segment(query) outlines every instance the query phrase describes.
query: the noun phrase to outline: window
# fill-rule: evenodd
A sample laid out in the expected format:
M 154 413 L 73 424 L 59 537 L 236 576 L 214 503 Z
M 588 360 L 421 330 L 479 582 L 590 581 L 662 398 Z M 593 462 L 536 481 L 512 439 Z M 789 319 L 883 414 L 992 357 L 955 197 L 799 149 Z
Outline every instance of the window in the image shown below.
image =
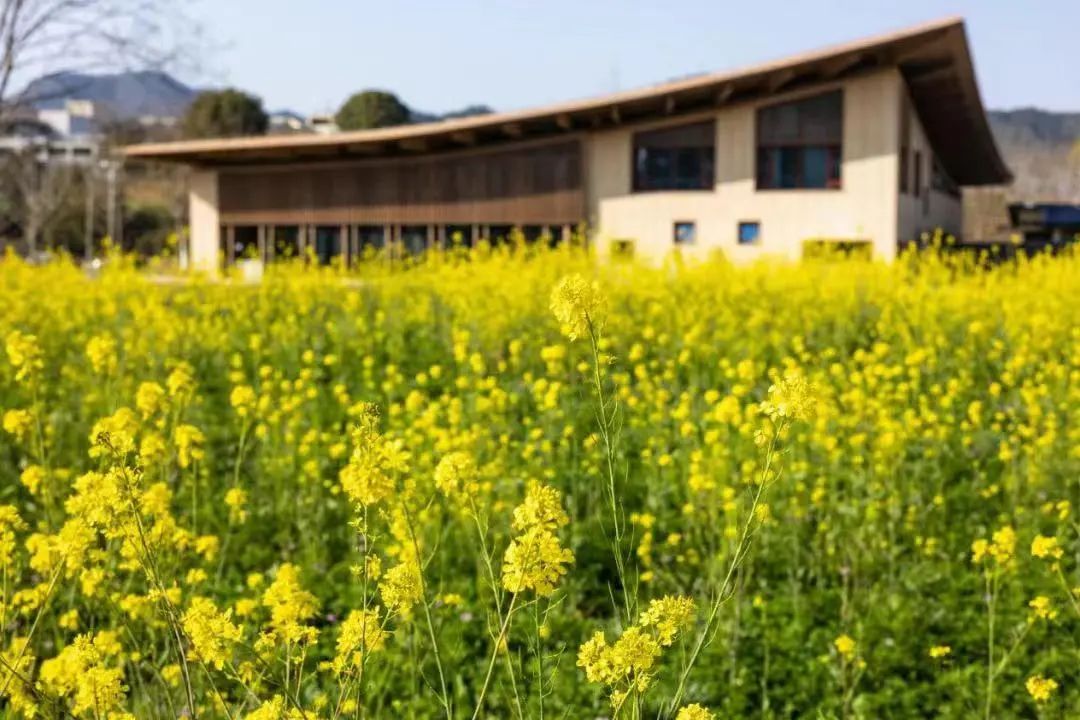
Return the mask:
M 237 260 L 259 258 L 260 252 L 258 240 L 258 227 L 253 225 L 249 226 L 235 226 L 233 233 L 233 257 Z
M 673 240 L 675 245 L 694 245 L 696 242 L 696 223 L 688 221 L 674 222 L 673 235 Z
M 401 238 L 402 246 L 407 253 L 414 255 L 418 255 L 424 252 L 427 248 L 428 236 L 428 226 L 422 225 L 415 226 L 403 226 L 401 229 Z
M 319 226 L 315 228 L 315 253 L 320 265 L 329 265 L 333 259 L 341 253 L 341 247 L 340 228 L 335 226 Z
M 473 229 L 472 225 L 447 225 L 445 231 L 446 245 L 449 247 L 453 246 L 460 247 L 473 247 Z
M 276 259 L 286 259 L 300 256 L 299 243 L 300 227 L 293 225 L 288 226 L 276 226 L 271 229 L 271 241 L 273 257 Z
M 841 184 L 842 138 L 842 91 L 833 91 L 826 94 L 758 109 L 757 118 L 757 189 L 799 189 L 818 188 L 839 189 Z
M 810 239 L 803 242 L 803 259 L 842 259 L 847 258 L 859 260 L 871 260 L 873 255 L 873 246 L 870 241 L 857 239 Z
M 922 156 L 920 152 L 916 150 L 913 157 L 914 163 L 913 193 L 917 198 L 923 193 L 922 183 Z
M 490 225 L 488 228 L 488 241 L 493 246 L 508 244 L 519 234 L 512 225 Z
M 385 228 L 380 225 L 360 225 L 357 230 L 357 254 L 362 256 L 367 255 L 371 255 L 384 248 L 386 236 Z
M 633 258 L 635 250 L 635 240 L 624 238 L 613 239 L 610 246 L 611 250 L 611 255 L 614 259 L 625 260 L 629 260 Z
M 899 187 L 900 193 L 905 194 L 909 193 L 910 153 L 910 110 L 907 97 L 905 92 L 901 100 L 900 121 L 900 143 L 899 166 Z
M 633 191 L 680 190 L 701 190 L 713 188 L 714 182 L 715 126 L 713 121 L 637 133 L 634 136 L 633 175 Z
M 743 245 L 753 245 L 758 243 L 760 238 L 760 221 L 742 221 L 738 223 L 738 244 Z

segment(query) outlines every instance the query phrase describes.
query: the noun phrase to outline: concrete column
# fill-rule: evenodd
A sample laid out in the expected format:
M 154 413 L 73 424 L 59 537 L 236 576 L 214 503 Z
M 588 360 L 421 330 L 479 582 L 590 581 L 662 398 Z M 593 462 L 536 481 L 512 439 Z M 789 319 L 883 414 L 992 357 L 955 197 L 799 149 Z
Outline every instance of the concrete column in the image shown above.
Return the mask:
M 267 252 L 266 225 L 261 224 L 257 226 L 257 236 L 258 256 L 261 262 L 266 263 L 267 259 Z
M 233 266 L 235 262 L 235 225 L 227 225 L 225 233 L 226 241 L 226 266 L 229 267 Z
M 219 269 L 221 246 L 220 221 L 218 201 L 218 174 L 214 171 L 200 170 L 191 173 L 189 188 L 189 262 L 192 269 L 216 275 Z
M 276 237 L 277 231 L 275 225 L 266 225 L 266 260 L 267 264 L 274 262 L 276 247 Z

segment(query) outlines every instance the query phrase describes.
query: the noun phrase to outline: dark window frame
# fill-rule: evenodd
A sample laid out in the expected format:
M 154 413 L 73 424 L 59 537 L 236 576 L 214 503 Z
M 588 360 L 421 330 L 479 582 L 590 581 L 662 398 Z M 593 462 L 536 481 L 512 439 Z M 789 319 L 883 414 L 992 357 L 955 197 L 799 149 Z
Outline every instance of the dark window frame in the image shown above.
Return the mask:
M 837 88 L 823 92 L 758 107 L 755 114 L 755 188 L 760 191 L 789 190 L 843 190 L 844 104 L 844 89 Z M 796 115 L 796 125 L 800 126 L 793 137 L 778 141 L 767 138 L 764 127 L 768 114 L 824 101 L 828 98 L 836 98 L 836 135 L 823 141 L 819 138 L 807 137 L 808 133 L 801 125 L 803 120 Z M 825 152 L 824 184 L 808 184 L 810 160 L 813 152 Z M 785 183 L 785 175 L 796 179 L 793 183 Z M 791 163 L 786 171 L 784 165 Z
M 739 220 L 737 224 L 736 244 L 740 246 L 755 246 L 761 243 L 761 220 Z M 755 230 L 753 240 L 743 240 L 743 231 L 744 227 L 753 227 Z
M 921 198 L 924 192 L 923 181 L 923 156 L 920 150 L 915 150 L 913 154 L 913 193 L 916 198 Z
M 710 118 L 686 123 L 642 130 L 634 133 L 631 140 L 631 190 L 635 193 L 660 192 L 692 192 L 713 191 L 716 183 L 716 120 Z M 650 150 L 649 139 L 663 144 L 651 145 L 655 160 L 666 157 L 669 170 L 667 176 L 662 178 L 649 178 L 647 170 L 650 156 L 641 154 Z M 680 132 L 690 136 L 698 132 L 708 137 L 708 145 L 696 144 L 678 145 L 675 138 Z M 698 172 L 679 176 L 679 165 L 691 159 L 698 164 Z M 680 184 L 690 180 L 694 175 L 698 175 L 692 185 Z M 686 141 L 691 142 L 689 136 Z
M 674 247 L 693 246 L 697 245 L 697 230 L 696 221 L 692 220 L 677 220 L 673 222 L 672 231 L 674 232 L 672 238 Z M 679 229 L 687 226 L 691 229 L 691 239 L 688 241 L 679 239 Z

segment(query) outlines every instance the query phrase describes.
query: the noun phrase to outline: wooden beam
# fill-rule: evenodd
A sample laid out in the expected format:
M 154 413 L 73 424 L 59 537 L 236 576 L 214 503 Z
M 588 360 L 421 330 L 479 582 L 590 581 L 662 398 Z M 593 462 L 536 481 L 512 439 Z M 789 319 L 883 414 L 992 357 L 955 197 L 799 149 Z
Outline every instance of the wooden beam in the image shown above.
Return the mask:
M 734 83 L 728 83 L 723 86 L 716 92 L 715 101 L 717 105 L 723 105 L 731 98 L 735 91 L 735 87 Z
M 565 131 L 569 131 L 573 129 L 573 122 L 571 118 L 568 114 L 558 114 L 555 119 L 556 125 L 561 129 Z
M 509 137 L 518 138 L 523 135 L 523 127 L 518 123 L 507 123 L 501 126 L 502 132 Z
M 449 138 L 454 142 L 463 145 L 475 145 L 477 141 L 477 132 L 470 130 L 465 130 L 452 133 Z
M 955 72 L 955 65 L 951 58 L 937 61 L 917 64 L 911 64 L 901 67 L 901 71 L 904 77 L 910 82 L 931 80 L 945 76 L 951 73 Z
M 676 98 L 672 95 L 668 95 L 664 101 L 664 110 L 665 114 L 670 115 L 675 112 L 676 106 Z
M 422 138 L 414 138 L 410 139 L 403 139 L 398 142 L 400 148 L 407 151 L 422 152 L 427 150 L 429 146 L 427 140 Z
M 621 114 L 617 105 L 613 105 L 610 113 L 612 122 L 617 125 L 622 122 Z
M 357 144 L 344 146 L 342 154 L 347 155 L 372 155 L 378 153 L 385 148 L 382 143 L 367 143 L 363 144 Z
M 794 81 L 798 76 L 794 70 L 786 69 L 773 76 L 768 82 L 767 86 L 770 93 L 776 93 Z
M 844 77 L 861 70 L 871 68 L 880 64 L 880 58 L 874 53 L 862 52 L 851 55 L 843 56 L 823 65 L 822 76 L 826 79 L 835 79 Z

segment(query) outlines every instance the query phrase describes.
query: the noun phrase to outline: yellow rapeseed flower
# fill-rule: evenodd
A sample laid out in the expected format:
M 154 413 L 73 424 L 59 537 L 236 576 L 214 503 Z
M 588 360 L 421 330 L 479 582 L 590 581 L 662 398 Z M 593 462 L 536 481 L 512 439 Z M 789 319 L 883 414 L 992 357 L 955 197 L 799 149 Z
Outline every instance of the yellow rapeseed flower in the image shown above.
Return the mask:
M 655 599 L 650 602 L 648 608 L 642 613 L 639 621 L 642 626 L 652 628 L 656 634 L 658 642 L 663 646 L 670 646 L 682 630 L 692 623 L 695 610 L 695 604 L 693 598 L 677 596 L 666 596 L 660 599 Z
M 561 279 L 551 293 L 550 308 L 568 338 L 573 341 L 588 334 L 590 326 L 594 327 L 602 321 L 606 302 L 597 282 L 588 280 L 580 274 L 574 274 Z
M 857 643 L 853 638 L 846 634 L 842 634 L 833 641 L 835 648 L 841 657 L 846 661 L 850 661 L 855 657 L 857 650 Z
M 195 597 L 191 601 L 182 619 L 182 625 L 193 646 L 193 657 L 220 670 L 231 658 L 235 643 L 239 642 L 242 636 L 242 631 L 240 627 L 231 622 L 231 611 L 220 612 L 209 598 Z
M 691 704 L 680 709 L 676 716 L 675 720 L 714 720 L 714 715 L 702 705 L 698 704 Z
M 381 625 L 379 609 L 377 606 L 370 610 L 353 610 L 342 622 L 337 641 L 335 657 L 333 663 L 334 670 L 340 674 L 359 667 L 365 655 L 382 650 L 388 635 Z
M 530 589 L 543 598 L 553 594 L 560 580 L 567 572 L 566 565 L 574 562 L 574 555 L 572 551 L 562 547 L 556 535 L 543 526 L 534 526 L 512 540 L 505 553 L 502 574 L 502 586 L 514 594 Z
M 1032 556 L 1039 559 L 1056 560 L 1060 559 L 1063 555 L 1063 550 L 1059 545 L 1057 537 L 1053 536 L 1049 536 L 1037 535 L 1033 540 L 1031 546 L 1031 552 Z
M 1028 678 L 1025 684 L 1029 694 L 1035 702 L 1040 704 L 1048 702 L 1059 687 L 1055 680 L 1037 675 Z

